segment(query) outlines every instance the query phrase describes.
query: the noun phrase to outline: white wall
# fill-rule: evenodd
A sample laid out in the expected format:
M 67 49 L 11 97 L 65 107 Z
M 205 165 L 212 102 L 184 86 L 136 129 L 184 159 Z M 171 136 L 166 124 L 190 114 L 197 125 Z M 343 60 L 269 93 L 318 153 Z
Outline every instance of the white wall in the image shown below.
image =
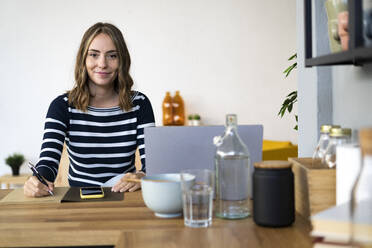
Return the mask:
M 53 98 L 72 87 L 74 60 L 82 35 L 87 28 L 98 21 L 107 21 L 116 25 L 122 30 L 132 57 L 131 73 L 135 82 L 135 88 L 145 93 L 152 101 L 157 123 L 161 125 L 161 103 L 166 91 L 180 90 L 186 104 L 186 113 L 199 113 L 206 125 L 223 124 L 225 114 L 231 112 L 238 114 L 238 121 L 242 124 L 264 123 L 264 135 L 265 139 L 289 140 L 297 144 L 297 132 L 292 129 L 295 124 L 293 115 L 282 119 L 276 116 L 285 96 L 296 88 L 296 70 L 289 78 L 285 79 L 282 72 L 290 63 L 285 60 L 296 51 L 295 0 L 269 1 L 225 0 L 156 0 L 110 0 L 106 1 L 88 0 L 65 0 L 61 1 L 41 0 L 0 0 L 0 48 L 1 52 L 0 81 L 1 86 L 0 97 L 0 174 L 9 173 L 11 169 L 4 165 L 4 157 L 16 151 L 24 153 L 27 159 L 33 160 L 37 159 L 42 137 L 44 118 L 49 104 Z
M 305 58 L 304 53 L 304 0 L 297 0 L 297 37 L 298 59 L 298 102 L 299 124 L 298 142 L 299 146 L 298 153 L 300 157 L 311 157 L 319 138 L 319 132 L 321 125 L 333 123 L 333 108 L 332 67 L 328 66 L 314 67 L 305 67 L 304 62 Z M 313 39 L 312 50 L 313 56 L 320 54 L 330 54 L 327 34 L 328 30 L 326 23 L 326 13 L 324 9 L 324 1 L 313 1 Z
M 354 134 L 358 133 L 356 131 L 363 127 L 372 126 L 372 64 L 368 64 L 361 67 L 349 66 L 342 66 L 334 67 L 332 72 L 333 76 L 333 107 L 334 105 L 333 118 L 335 123 L 339 123 L 343 126 L 353 128 Z M 355 135 L 354 140 L 357 140 L 357 135 Z

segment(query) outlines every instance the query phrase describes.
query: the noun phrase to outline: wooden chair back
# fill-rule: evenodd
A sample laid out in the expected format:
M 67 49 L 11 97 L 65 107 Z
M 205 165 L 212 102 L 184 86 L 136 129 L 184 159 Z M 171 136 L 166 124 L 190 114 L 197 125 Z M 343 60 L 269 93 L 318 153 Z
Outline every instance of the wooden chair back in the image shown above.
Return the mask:
M 54 183 L 56 187 L 69 187 L 68 178 L 69 163 L 68 152 L 66 146 L 67 145 L 64 145 L 59 166 L 58 173 L 56 179 Z M 139 170 L 141 167 L 141 163 L 140 158 L 139 151 L 137 148 L 135 156 L 135 165 L 137 170 Z

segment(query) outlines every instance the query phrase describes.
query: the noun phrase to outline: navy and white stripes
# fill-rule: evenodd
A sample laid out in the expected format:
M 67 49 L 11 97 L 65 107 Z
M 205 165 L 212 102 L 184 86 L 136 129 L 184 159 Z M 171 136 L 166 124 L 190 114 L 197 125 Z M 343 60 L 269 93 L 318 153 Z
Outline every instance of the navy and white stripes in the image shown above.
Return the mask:
M 70 165 L 68 179 L 71 186 L 86 186 L 101 185 L 114 176 L 128 172 L 135 172 L 134 162 L 136 149 L 139 148 L 142 166 L 141 171 L 146 172 L 145 159 L 144 128 L 155 126 L 153 110 L 150 102 L 146 96 L 136 91 L 132 99 L 133 107 L 130 111 L 123 111 L 119 107 L 107 108 L 98 108 L 90 107 L 84 112 L 68 105 L 67 93 L 56 98 L 50 105 L 45 123 L 44 136 L 39 160 L 36 167 L 40 174 L 50 181 L 54 181 L 58 172 L 58 168 L 64 141 L 66 144 L 69 156 Z

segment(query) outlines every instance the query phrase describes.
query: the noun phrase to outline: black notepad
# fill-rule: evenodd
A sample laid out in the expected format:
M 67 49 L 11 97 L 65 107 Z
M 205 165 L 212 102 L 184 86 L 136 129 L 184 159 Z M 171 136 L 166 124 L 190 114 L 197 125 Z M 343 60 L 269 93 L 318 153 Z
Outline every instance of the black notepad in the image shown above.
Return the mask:
M 111 191 L 111 187 L 103 187 L 104 192 L 104 196 L 103 198 L 89 199 L 81 199 L 80 194 L 80 188 L 78 187 L 71 187 L 62 199 L 61 202 L 93 202 L 112 201 L 122 201 L 124 198 L 124 193 L 117 192 L 113 192 Z

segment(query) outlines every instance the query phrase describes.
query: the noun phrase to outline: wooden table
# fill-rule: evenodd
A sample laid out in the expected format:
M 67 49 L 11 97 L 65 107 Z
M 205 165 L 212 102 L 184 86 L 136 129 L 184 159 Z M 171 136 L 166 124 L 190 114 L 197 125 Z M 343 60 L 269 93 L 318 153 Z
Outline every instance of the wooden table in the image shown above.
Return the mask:
M 55 246 L 93 246 L 138 247 L 222 247 L 274 247 L 278 248 L 299 247 L 303 248 L 312 247 L 311 239 L 309 235 L 310 229 L 310 223 L 299 216 L 296 216 L 296 221 L 291 227 L 281 228 L 266 228 L 255 225 L 251 217 L 241 220 L 226 220 L 214 218 L 212 226 L 208 228 L 189 228 L 184 226 L 183 218 L 165 219 L 155 217 L 152 211 L 145 207 L 140 190 L 133 193 L 125 193 L 124 201 L 110 202 L 65 203 L 21 204 L 0 205 L 0 247 L 32 247 Z M 4 196 L 12 190 L 0 190 L 0 200 Z
M 8 189 L 10 188 L 10 184 L 14 184 L 23 185 L 31 175 L 29 174 L 23 174 L 16 176 L 10 175 L 6 175 L 0 176 L 0 190 L 3 183 L 4 183 L 6 188 Z

